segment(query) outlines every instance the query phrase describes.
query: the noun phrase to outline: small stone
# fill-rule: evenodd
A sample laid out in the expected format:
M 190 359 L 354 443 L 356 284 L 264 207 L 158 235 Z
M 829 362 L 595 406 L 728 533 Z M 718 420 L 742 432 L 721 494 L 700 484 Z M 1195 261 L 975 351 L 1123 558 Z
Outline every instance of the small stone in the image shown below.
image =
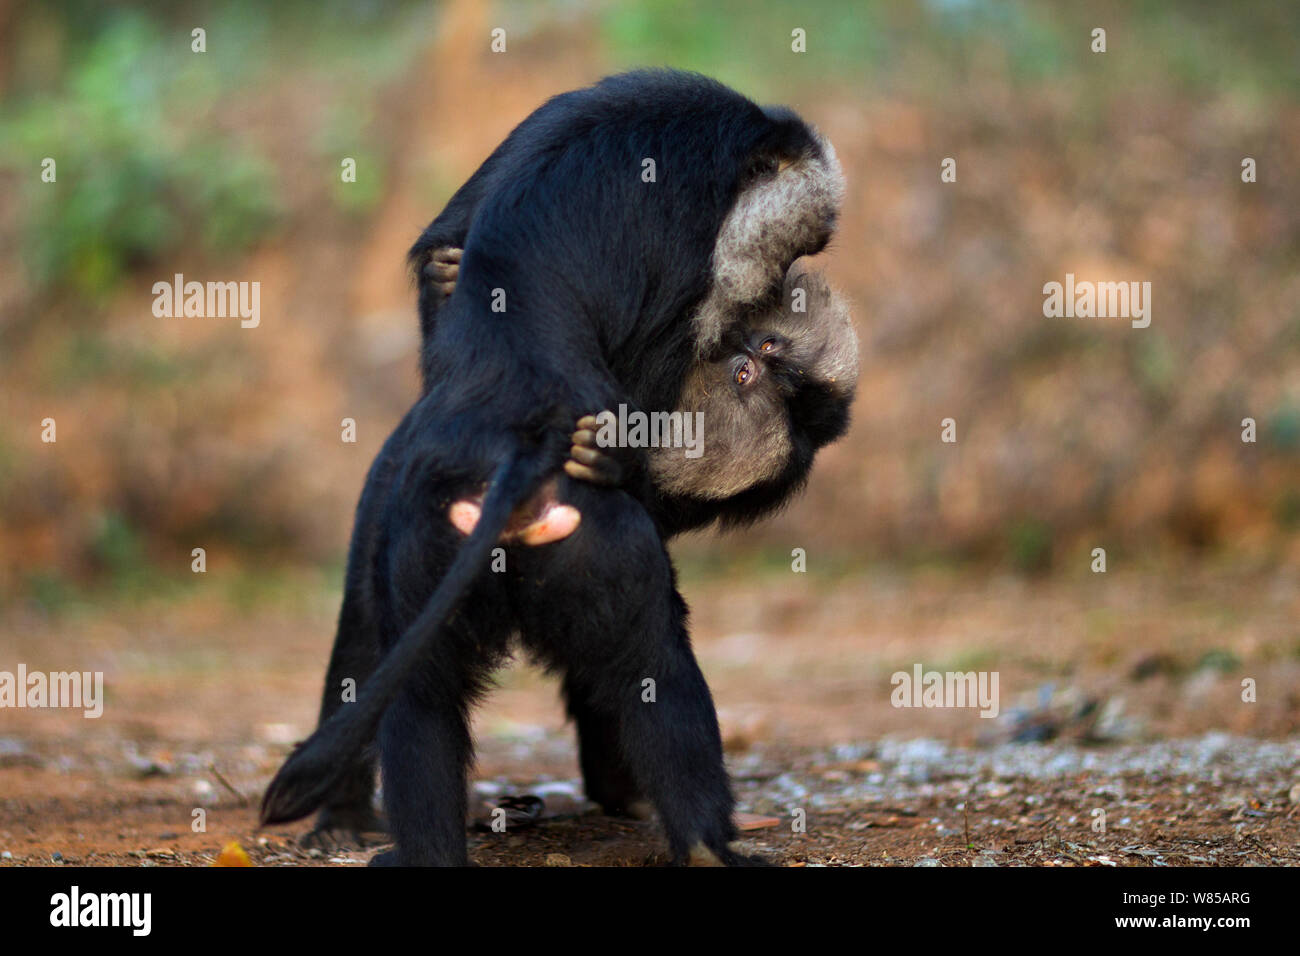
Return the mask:
M 914 867 L 941 867 L 942 865 L 936 858 L 926 857 L 918 860 L 914 865 Z
M 13 858 L 11 851 L 7 851 L 0 852 L 0 859 L 4 859 L 8 860 Z
M 292 724 L 284 723 L 266 723 L 258 726 L 258 732 L 261 739 L 268 743 L 276 745 L 289 745 L 295 743 L 300 737 L 298 728 Z
M 571 859 L 567 855 L 560 853 L 551 853 L 546 856 L 545 865 L 549 867 L 570 867 L 573 865 Z
M 57 851 L 52 854 L 51 858 L 52 862 L 59 863 L 63 862 L 64 858 L 62 853 Z

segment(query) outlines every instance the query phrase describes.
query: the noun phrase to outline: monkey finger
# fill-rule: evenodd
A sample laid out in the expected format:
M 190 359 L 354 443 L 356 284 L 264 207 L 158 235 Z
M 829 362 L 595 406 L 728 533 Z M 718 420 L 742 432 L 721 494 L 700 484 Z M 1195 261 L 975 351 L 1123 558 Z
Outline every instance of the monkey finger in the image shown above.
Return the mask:
M 569 476 L 588 483 L 607 486 L 616 486 L 621 484 L 620 470 L 607 459 L 602 458 L 593 465 L 583 464 L 572 459 L 565 462 L 564 469 Z
M 462 258 L 463 250 L 457 247 L 441 247 L 433 251 L 432 259 L 436 262 L 452 264 L 453 265 L 459 264 Z
M 564 471 L 571 477 L 579 480 L 598 484 L 601 483 L 599 474 L 592 468 L 572 460 L 569 460 L 564 463 Z
M 594 432 L 601 427 L 598 417 L 594 415 L 587 415 L 582 417 L 577 422 L 575 427 L 579 430 L 586 430 Z
M 581 446 L 589 448 L 597 448 L 596 432 L 584 429 L 573 432 L 572 441 L 575 446 Z
M 606 455 L 598 449 L 574 444 L 570 450 L 570 459 L 587 466 L 598 467 L 606 460 Z
M 570 460 L 565 462 L 564 467 L 566 474 L 575 479 L 591 484 L 606 486 L 618 486 L 620 482 L 617 472 L 599 467 L 592 467 Z

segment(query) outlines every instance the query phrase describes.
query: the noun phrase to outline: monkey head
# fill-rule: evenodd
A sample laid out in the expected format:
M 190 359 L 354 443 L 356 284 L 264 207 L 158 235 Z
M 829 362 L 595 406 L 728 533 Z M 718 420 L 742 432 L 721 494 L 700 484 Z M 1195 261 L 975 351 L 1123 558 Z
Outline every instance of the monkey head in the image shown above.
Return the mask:
M 667 493 L 706 500 L 727 498 L 778 478 L 797 462 L 805 474 L 816 450 L 843 434 L 859 370 L 856 335 L 844 300 L 831 290 L 821 275 L 792 268 L 787 272 L 780 302 L 747 314 L 724 330 L 712 353 L 693 364 L 676 407 L 702 413 L 704 452 L 692 459 L 679 448 L 659 449 L 648 459 L 655 486 Z
M 845 189 L 842 171 L 832 144 L 786 108 L 769 107 L 762 110 L 772 123 L 763 139 L 752 147 L 737 186 L 733 203 L 719 230 L 712 255 L 713 279 L 708 294 L 694 315 L 697 355 L 704 356 L 716 347 L 740 308 L 774 301 L 796 258 L 822 251 L 835 228 Z

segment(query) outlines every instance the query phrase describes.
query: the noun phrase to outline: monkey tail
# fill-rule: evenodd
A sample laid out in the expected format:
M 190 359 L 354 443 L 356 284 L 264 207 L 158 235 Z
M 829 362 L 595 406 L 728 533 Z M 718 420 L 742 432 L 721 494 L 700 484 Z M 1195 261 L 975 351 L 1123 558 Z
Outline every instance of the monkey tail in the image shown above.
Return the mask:
M 551 463 L 546 455 L 517 446 L 505 463 L 498 467 L 485 496 L 479 520 L 421 613 L 384 657 L 353 704 L 343 706 L 291 753 L 266 789 L 260 808 L 261 825 L 288 822 L 304 817 L 323 804 L 352 765 L 352 760 L 373 738 L 384 711 L 419 660 L 423 658 L 458 599 L 482 569 L 515 508 L 540 484 Z

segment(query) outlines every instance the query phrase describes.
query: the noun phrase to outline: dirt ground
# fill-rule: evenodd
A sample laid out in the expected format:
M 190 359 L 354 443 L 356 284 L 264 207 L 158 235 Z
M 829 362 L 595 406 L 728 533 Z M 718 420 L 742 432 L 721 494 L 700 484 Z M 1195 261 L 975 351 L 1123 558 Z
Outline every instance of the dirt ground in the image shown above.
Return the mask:
M 1292 865 L 1300 863 L 1300 638 L 1295 629 L 1300 593 L 1294 574 L 1198 571 L 1156 577 L 1101 575 L 1075 580 L 874 571 L 834 578 L 703 571 L 698 553 L 683 573 L 699 654 L 717 700 L 740 810 L 751 816 L 740 848 L 786 865 Z M 306 851 L 295 843 L 307 824 L 257 831 L 255 807 L 263 787 L 290 746 L 312 726 L 338 595 L 315 578 L 295 581 L 239 613 L 219 583 L 172 604 L 45 616 L 19 608 L 0 620 L 0 667 L 22 660 L 30 670 L 104 670 L 106 705 L 98 720 L 59 710 L 0 710 L 0 865 L 210 865 L 223 845 L 237 840 L 257 865 L 359 865 L 373 850 Z M 502 796 L 538 795 L 546 804 L 540 822 L 501 833 L 470 832 L 471 856 L 483 865 L 641 865 L 667 862 L 656 823 L 606 819 L 583 799 L 574 748 L 552 680 L 521 661 L 507 670 L 477 718 L 478 764 L 473 774 L 473 815 L 482 821 Z M 971 710 L 893 708 L 890 675 L 919 663 L 927 670 L 997 671 L 1001 713 L 987 720 Z M 1256 680 L 1256 700 L 1242 701 L 1245 678 Z

